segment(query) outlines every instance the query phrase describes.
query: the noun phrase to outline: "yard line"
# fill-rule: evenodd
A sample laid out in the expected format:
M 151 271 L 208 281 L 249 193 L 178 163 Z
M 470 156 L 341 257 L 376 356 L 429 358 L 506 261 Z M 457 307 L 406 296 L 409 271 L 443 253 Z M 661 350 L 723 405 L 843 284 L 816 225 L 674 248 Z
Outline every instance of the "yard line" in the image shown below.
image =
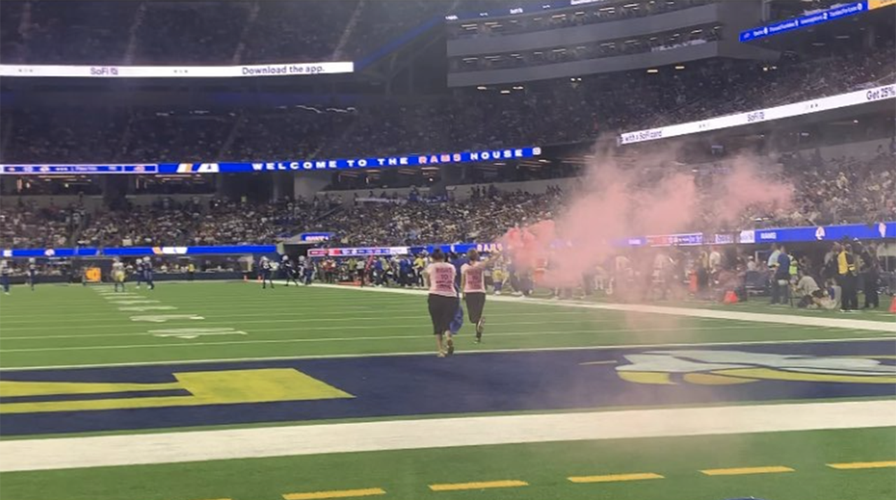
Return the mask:
M 596 351 L 622 349 L 647 349 L 688 347 L 764 345 L 822 343 L 832 343 L 874 341 L 896 341 L 896 337 L 858 337 L 854 338 L 826 338 L 746 341 L 679 343 L 656 343 L 589 346 L 492 349 L 482 349 L 474 351 L 458 351 L 454 355 L 469 355 L 497 353 L 568 351 Z M 86 368 L 175 365 L 223 363 L 262 361 L 284 361 L 318 359 L 347 359 L 367 357 L 414 356 L 431 356 L 430 352 L 404 352 L 337 354 L 286 356 L 274 356 L 198 359 L 180 359 L 142 362 L 92 363 L 65 365 L 45 365 L 18 367 L 0 367 L 0 372 L 73 369 Z
M 596 317 L 587 311 L 559 311 L 547 313 L 541 312 L 523 312 L 503 313 L 489 311 L 488 317 L 542 316 L 547 317 L 556 316 L 579 315 L 592 321 L 622 321 L 623 317 L 592 319 Z M 384 315 L 374 316 L 351 316 L 343 313 L 332 317 L 301 318 L 301 322 L 349 322 L 361 320 L 382 320 Z M 301 316 L 308 313 L 304 312 L 276 312 L 268 314 L 215 314 L 213 319 L 207 319 L 207 322 L 217 321 L 222 322 L 226 319 L 233 318 L 259 317 L 264 318 L 284 316 Z M 120 327 L 124 324 L 131 324 L 119 318 L 85 318 L 80 322 L 89 323 L 84 327 L 97 328 Z M 429 315 L 417 315 L 395 316 L 390 315 L 388 319 L 430 319 Z M 51 322 L 71 324 L 73 320 L 61 318 L 57 320 L 40 318 L 41 325 Z M 47 329 L 43 326 L 28 326 L 26 327 L 15 327 L 14 329 Z M 14 322 L 33 325 L 35 321 L 32 315 L 30 320 Z M 267 322 L 299 321 L 293 318 L 286 320 L 271 320 Z M 115 325 L 95 325 L 95 322 L 111 322 Z M 9 329 L 9 321 L 3 318 L 4 329 Z M 209 314 L 204 309 L 201 314 Z
M 663 479 L 664 476 L 654 473 L 630 473 L 626 474 L 597 475 L 587 476 L 575 476 L 566 478 L 571 482 L 576 483 L 589 483 L 612 482 L 634 481 L 656 479 Z
M 437 492 L 446 491 L 460 491 L 498 488 L 521 487 L 530 485 L 527 482 L 518 480 L 497 480 L 495 481 L 484 481 L 461 483 L 454 483 L 432 484 L 429 485 L 430 490 Z
M 364 489 L 342 490 L 325 491 L 305 493 L 292 493 L 282 495 L 285 500 L 320 500 L 363 497 L 370 496 L 383 495 L 387 492 L 380 488 L 366 488 Z
M 567 441 L 745 434 L 751 433 L 888 427 L 896 425 L 896 400 L 837 402 L 636 410 L 548 414 L 393 420 L 388 421 L 197 431 L 167 433 L 0 441 L 0 472 L 70 469 L 97 467 L 197 462 L 202 461 L 361 452 Z
M 383 329 L 380 325 L 323 326 L 319 327 L 309 327 L 297 324 L 294 328 L 262 328 L 269 323 L 280 323 L 284 322 L 297 323 L 291 319 L 290 321 L 267 321 L 255 324 L 254 327 L 263 333 L 268 332 L 279 332 L 283 331 L 296 332 L 342 330 L 372 330 Z M 35 335 L 10 337 L 3 335 L 2 341 L 85 338 L 125 337 L 144 336 L 148 334 L 142 333 L 103 334 L 57 335 Z M 501 322 L 499 326 L 514 325 L 525 325 L 529 326 L 536 325 L 572 324 L 587 323 L 599 323 L 597 322 L 575 320 L 565 321 L 541 321 Z M 219 324 L 233 324 L 233 322 L 225 321 L 204 321 L 200 324 L 204 327 L 215 326 Z M 723 329 L 732 328 L 750 328 L 754 326 L 738 325 L 718 327 Z M 421 321 L 412 325 L 425 329 L 430 323 Z M 129 324 L 128 328 L 138 328 L 137 324 Z M 146 322 L 139 325 L 145 328 Z M 430 319 L 427 317 L 420 317 L 420 319 Z M 190 325 L 195 328 L 195 323 Z
M 285 339 L 267 339 L 236 341 L 182 343 L 91 346 L 8 349 L 0 349 L 0 353 L 31 352 L 88 351 L 95 350 L 143 349 L 170 347 L 193 347 L 223 345 L 279 344 L 315 342 L 332 342 L 373 341 L 406 339 L 427 340 L 426 336 L 418 335 L 379 336 L 361 337 L 328 337 Z M 666 328 L 650 329 L 582 330 L 539 331 L 531 332 L 489 332 L 489 337 L 514 337 L 547 335 L 552 336 L 604 333 L 639 333 L 662 332 L 686 332 L 695 330 L 744 329 L 756 328 L 750 324 L 741 326 L 717 327 Z M 265 331 L 295 331 L 295 329 L 287 329 L 273 330 L 269 329 Z
M 879 468 L 889 468 L 896 467 L 896 461 L 879 461 L 875 462 L 862 462 L 840 463 L 832 463 L 826 464 L 828 467 L 840 470 L 870 469 Z
M 761 474 L 776 473 L 795 472 L 795 470 L 791 468 L 783 466 L 764 466 L 760 467 L 750 467 L 732 468 L 712 469 L 700 470 L 704 475 L 713 476 L 748 475 Z

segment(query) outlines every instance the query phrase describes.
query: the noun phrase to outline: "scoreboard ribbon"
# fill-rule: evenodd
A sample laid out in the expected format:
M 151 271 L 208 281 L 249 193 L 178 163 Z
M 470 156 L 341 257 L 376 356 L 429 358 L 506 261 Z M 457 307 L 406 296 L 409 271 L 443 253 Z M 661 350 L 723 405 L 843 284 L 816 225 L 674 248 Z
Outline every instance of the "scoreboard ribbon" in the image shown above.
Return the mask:
M 165 175 L 182 174 L 237 173 L 283 171 L 309 171 L 423 166 L 464 163 L 483 163 L 506 160 L 530 158 L 542 155 L 542 149 L 536 145 L 528 147 L 505 149 L 383 157 L 322 160 L 297 160 L 275 161 L 195 163 L 98 164 L 12 164 L 0 165 L 0 175 L 137 174 Z

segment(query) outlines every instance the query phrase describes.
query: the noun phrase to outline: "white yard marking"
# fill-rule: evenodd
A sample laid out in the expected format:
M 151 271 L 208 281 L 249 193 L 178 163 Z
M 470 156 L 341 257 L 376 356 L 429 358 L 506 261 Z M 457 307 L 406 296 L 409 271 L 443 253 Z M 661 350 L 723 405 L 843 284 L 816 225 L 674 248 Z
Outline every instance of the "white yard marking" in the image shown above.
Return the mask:
M 132 306 L 134 307 L 128 306 L 130 307 L 118 307 L 119 311 L 134 312 L 140 312 L 160 310 L 175 310 L 178 308 L 174 306 Z
M 176 314 L 174 315 L 154 315 L 132 316 L 130 321 L 141 322 L 164 323 L 169 321 L 186 320 L 204 320 L 205 317 L 193 314 Z
M 401 339 L 414 340 L 426 340 L 426 336 L 414 335 L 334 337 L 323 337 L 288 339 L 267 339 L 236 341 L 204 342 L 185 344 L 164 344 L 112 345 L 11 349 L 0 349 L 0 353 L 25 352 L 54 352 L 77 351 L 107 350 L 148 349 L 167 347 L 222 346 L 231 345 L 276 344 L 343 342 L 397 340 Z M 601 330 L 590 329 L 584 330 L 539 331 L 527 332 L 499 332 L 489 333 L 490 337 L 556 336 L 605 333 L 625 333 L 688 332 L 696 330 L 718 330 L 720 327 L 691 327 L 689 328 L 664 328 L 644 330 L 636 329 Z M 748 325 L 727 327 L 727 329 L 749 329 L 754 327 Z M 295 331 L 294 327 L 280 330 L 266 329 L 265 332 L 278 331 Z
M 194 339 L 203 336 L 230 335 L 247 335 L 247 332 L 235 330 L 232 328 L 181 328 L 177 329 L 151 330 L 148 334 L 158 337 L 171 337 L 185 339 Z
M 896 426 L 896 401 L 837 402 L 613 411 L 538 415 L 491 416 L 312 425 L 131 435 L 0 441 L 0 472 L 48 470 L 94 467 L 194 462 L 203 461 L 373 451 L 418 449 L 565 441 L 741 434 L 751 433 L 884 427 Z
M 157 300 L 131 300 L 125 299 L 127 300 L 122 300 L 112 301 L 109 303 L 113 305 L 126 306 L 134 305 L 157 304 L 161 302 Z

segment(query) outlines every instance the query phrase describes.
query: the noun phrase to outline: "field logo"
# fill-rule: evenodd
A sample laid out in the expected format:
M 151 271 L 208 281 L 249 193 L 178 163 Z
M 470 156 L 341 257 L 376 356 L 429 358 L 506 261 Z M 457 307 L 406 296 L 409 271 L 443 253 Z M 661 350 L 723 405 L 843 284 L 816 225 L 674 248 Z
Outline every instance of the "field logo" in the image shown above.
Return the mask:
M 750 383 L 763 380 L 873 384 L 896 384 L 896 365 L 892 364 L 893 356 L 864 357 L 821 357 L 810 355 L 778 354 L 720 350 L 671 350 L 667 351 L 650 351 L 624 356 L 629 363 L 616 368 L 617 374 L 624 380 L 636 383 L 674 385 L 682 382 L 701 385 L 728 385 Z

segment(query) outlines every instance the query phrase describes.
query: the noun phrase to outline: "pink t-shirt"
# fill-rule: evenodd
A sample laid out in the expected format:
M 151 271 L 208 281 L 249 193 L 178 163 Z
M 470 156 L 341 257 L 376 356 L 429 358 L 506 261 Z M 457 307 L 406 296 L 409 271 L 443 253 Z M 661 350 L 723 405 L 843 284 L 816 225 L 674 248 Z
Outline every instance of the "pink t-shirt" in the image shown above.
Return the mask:
M 430 294 L 452 297 L 456 297 L 455 284 L 456 270 L 454 266 L 448 263 L 442 262 L 437 262 L 429 265 L 424 271 L 429 277 L 430 284 L 429 291 Z
M 473 264 L 466 263 L 461 268 L 461 272 L 464 277 L 464 293 L 485 293 L 484 272 L 484 266 L 480 261 Z

